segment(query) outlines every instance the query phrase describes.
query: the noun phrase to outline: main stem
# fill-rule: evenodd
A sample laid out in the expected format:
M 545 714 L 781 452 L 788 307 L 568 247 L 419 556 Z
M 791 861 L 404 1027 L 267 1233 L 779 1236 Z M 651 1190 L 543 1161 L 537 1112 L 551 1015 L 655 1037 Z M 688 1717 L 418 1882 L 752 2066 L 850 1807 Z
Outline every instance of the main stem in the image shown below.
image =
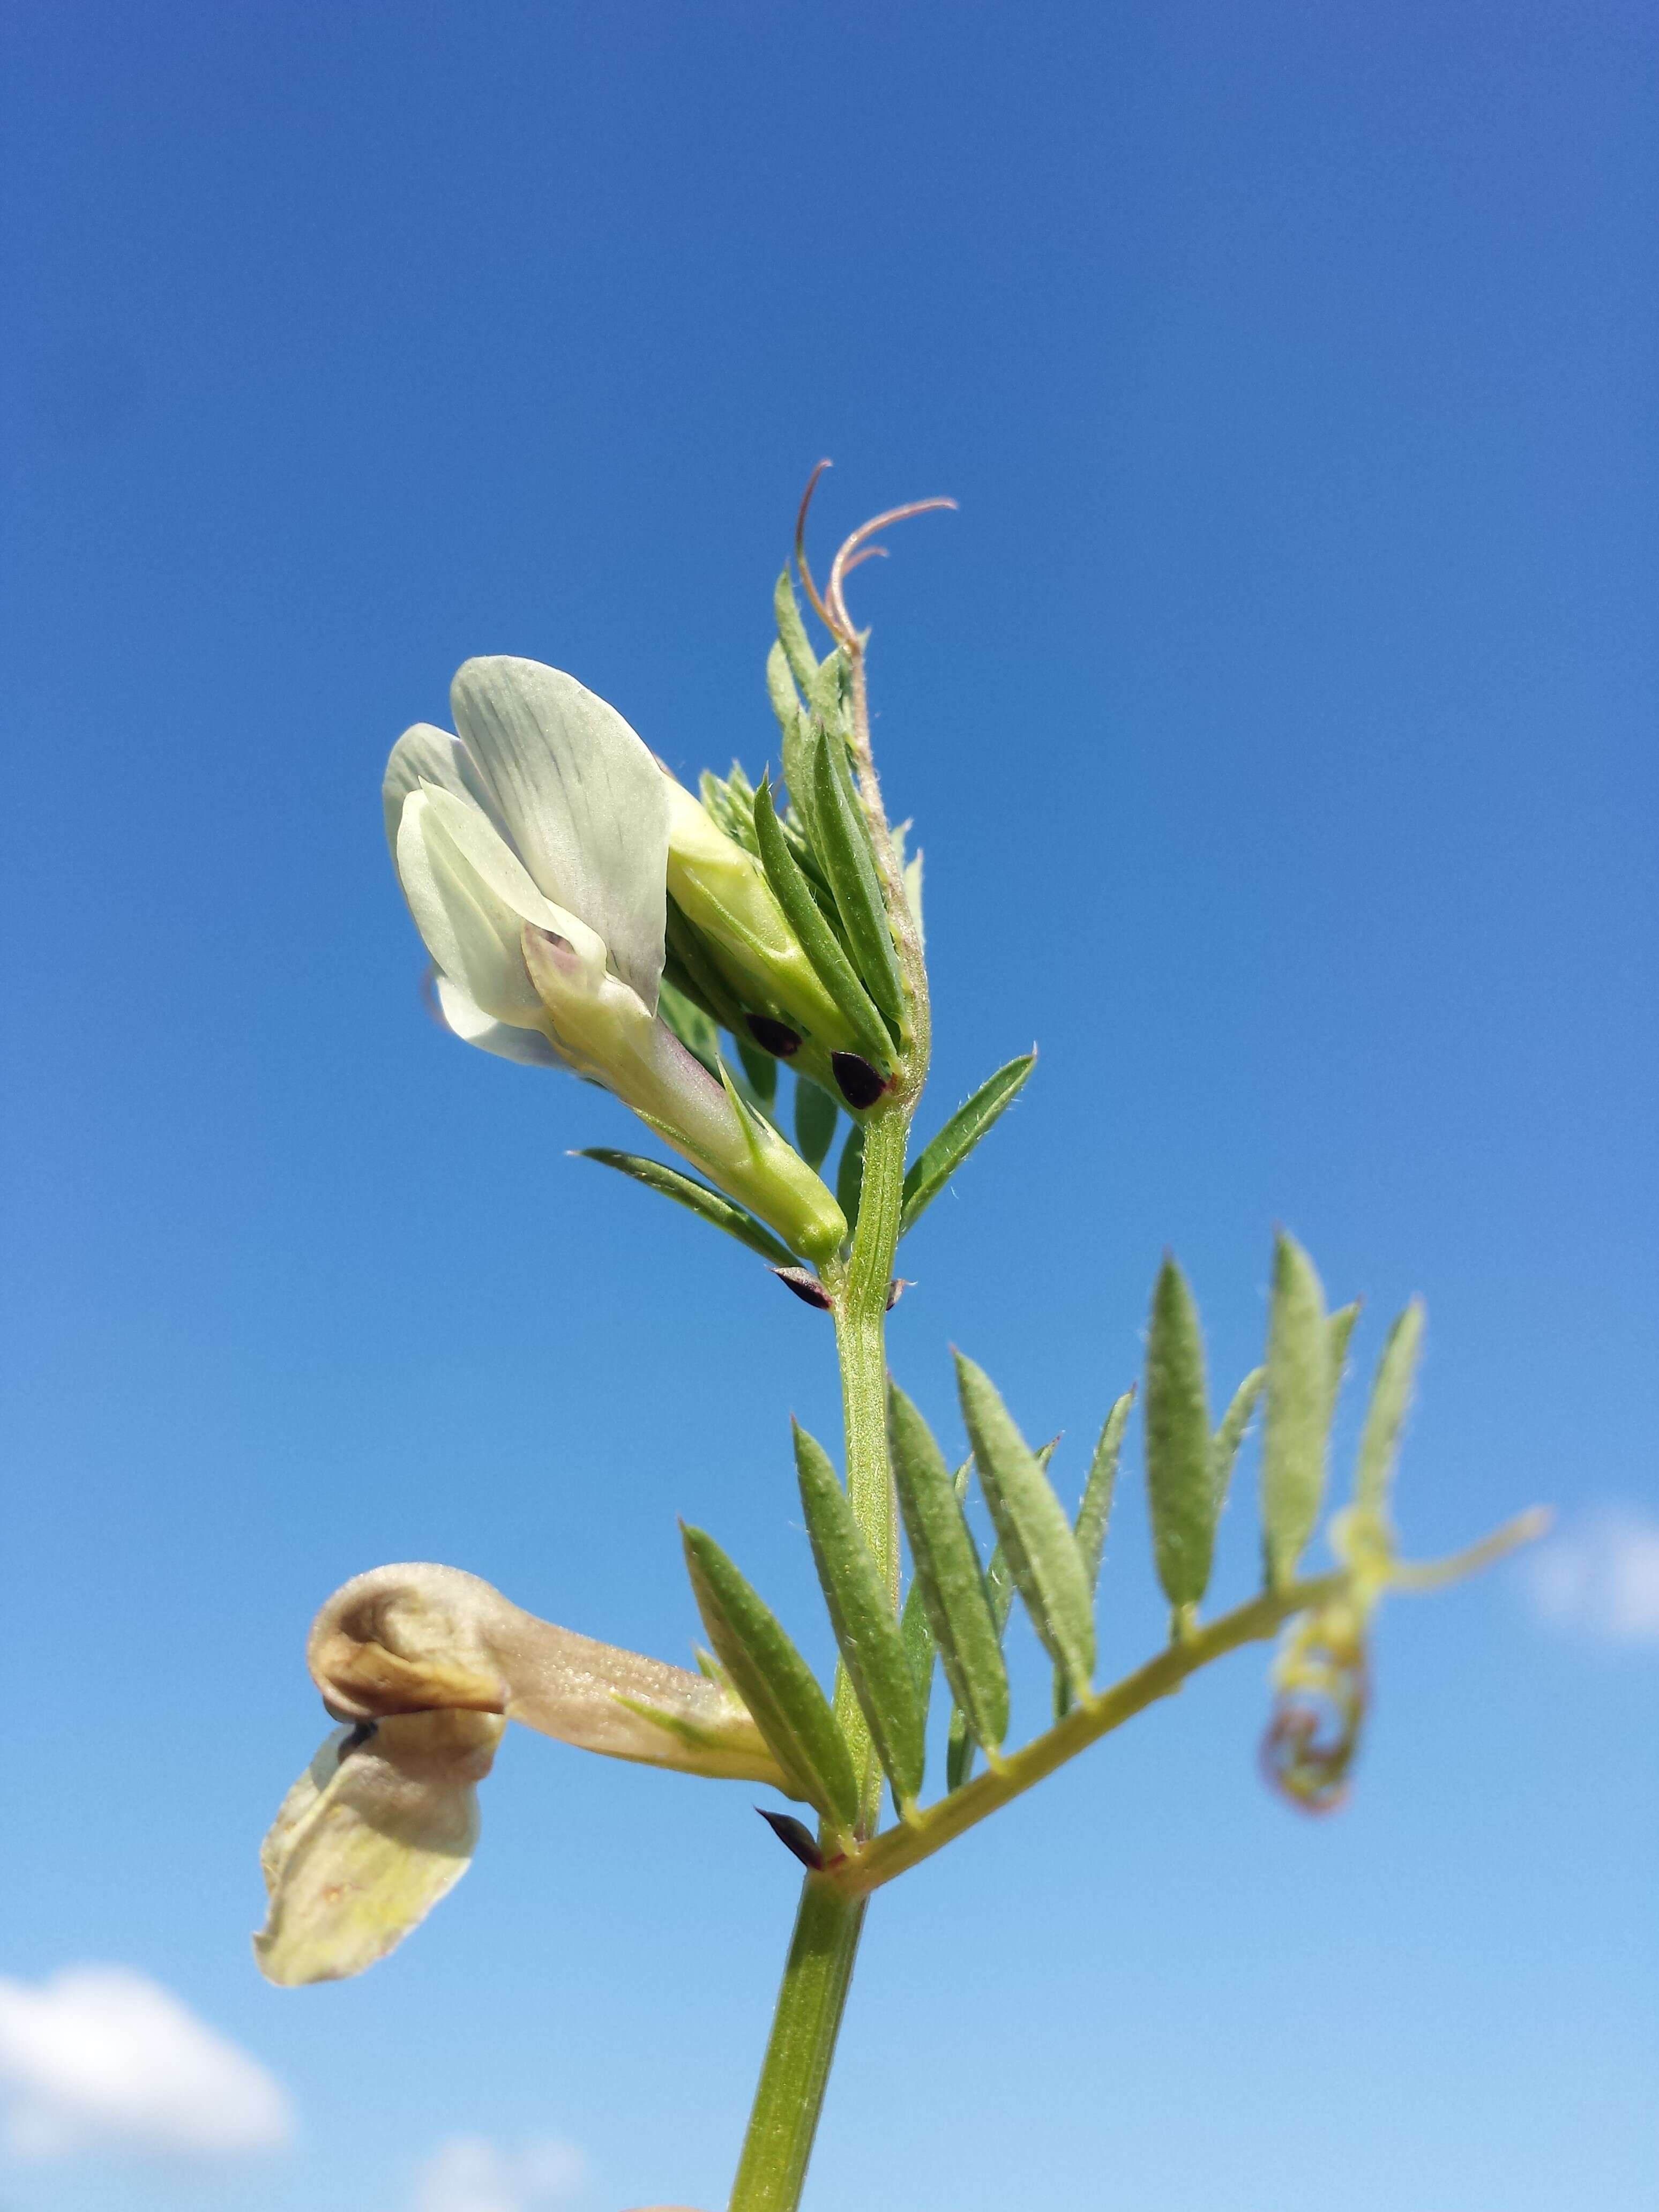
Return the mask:
M 804 1885 L 769 2039 L 730 2203 L 730 2212 L 794 2212 L 801 2196 L 862 1926 L 865 1899 L 846 1896 L 823 1876 L 809 1873 Z M 830 1290 L 842 1376 L 849 1500 L 896 1605 L 898 1583 L 898 1540 L 886 1431 L 885 1316 L 902 1205 L 908 1114 L 904 1104 L 891 1097 L 878 1103 L 866 1120 L 860 1204 L 850 1255 L 825 1285 Z M 879 1817 L 882 1777 L 862 1717 L 844 1680 L 837 1679 L 836 1705 L 862 1779 L 860 1836 L 872 1835 Z

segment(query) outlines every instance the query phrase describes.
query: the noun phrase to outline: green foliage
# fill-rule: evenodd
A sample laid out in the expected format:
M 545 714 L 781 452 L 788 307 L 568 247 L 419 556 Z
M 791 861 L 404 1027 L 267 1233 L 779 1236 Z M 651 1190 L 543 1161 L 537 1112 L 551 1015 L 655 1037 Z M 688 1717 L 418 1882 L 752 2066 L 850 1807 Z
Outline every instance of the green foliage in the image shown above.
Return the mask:
M 1147 1340 L 1146 1375 L 1146 1468 L 1155 1558 L 1161 1587 L 1177 1615 L 1202 1601 L 1211 1576 L 1218 1502 L 1212 1476 L 1212 1448 L 1203 1343 L 1198 1314 L 1184 1276 L 1172 1257 L 1166 1256 L 1155 1285 Z
M 1228 1494 L 1237 1455 L 1253 1417 L 1265 1384 L 1267 1370 L 1264 1365 L 1253 1370 L 1238 1386 L 1216 1431 L 1212 1444 L 1212 1471 L 1215 1519 L 1218 1523 Z
M 808 639 L 789 569 L 787 563 L 778 577 L 774 593 L 774 611 L 780 647 L 791 676 L 805 695 L 811 696 L 818 664 Z
M 1276 1240 L 1269 1324 L 1261 1477 L 1261 1504 L 1266 1565 L 1270 1587 L 1290 1580 L 1316 1524 L 1324 1487 L 1328 1431 L 1333 1408 L 1333 1348 L 1319 1278 L 1302 1247 L 1281 1231 Z
M 974 1538 L 964 1515 L 962 1494 L 925 1419 L 903 1392 L 894 1383 L 889 1389 L 889 1431 L 894 1478 L 918 1588 L 941 1666 L 956 1702 L 976 1740 L 994 1750 L 1004 1740 L 1009 1719 L 1008 1680 L 1000 1648 L 1001 1638 Z
M 1422 1300 L 1414 1298 L 1393 1323 L 1379 1361 L 1360 1441 L 1354 1501 L 1361 1511 L 1381 1519 L 1387 1515 L 1389 1490 L 1405 1419 L 1409 1409 L 1425 1318 Z
M 896 1040 L 902 1035 L 902 994 L 898 966 L 866 821 L 853 788 L 844 744 L 831 733 L 816 746 L 811 765 L 813 838 L 859 977 Z
M 793 1266 L 797 1256 L 749 1212 L 700 1182 L 654 1160 L 610 1148 L 591 1146 L 578 1154 L 607 1166 L 672 1200 L 743 1243 L 774 1265 Z
M 753 820 L 760 860 L 772 889 L 794 933 L 822 983 L 854 1031 L 861 1053 L 884 1071 L 890 1064 L 892 1046 L 884 1023 L 860 981 L 842 943 L 820 909 L 804 874 L 787 843 L 777 818 L 769 783 L 764 779 L 754 799 Z
M 839 1111 L 836 1101 L 809 1077 L 799 1076 L 796 1083 L 794 1109 L 795 1146 L 808 1165 L 817 1170 L 822 1168 L 834 1139 Z
M 881 1762 L 901 1806 L 915 1802 L 921 1786 L 925 1758 L 925 1719 L 912 1660 L 883 1579 L 840 1480 L 821 1446 L 796 1423 L 793 1436 L 798 1479 L 809 1538 L 843 1664 Z
M 704 1532 L 688 1526 L 683 1529 L 684 1547 L 693 1591 L 714 1650 L 798 1796 L 812 1804 L 830 1823 L 848 1832 L 856 1826 L 859 1790 L 850 1752 L 829 1703 L 809 1667 L 777 1620 L 716 1542 Z
M 984 1494 L 1014 1582 L 1039 1638 L 1077 1696 L 1086 1694 L 1093 1668 L 1095 1651 L 1091 1589 L 1071 1524 L 1036 1455 L 1028 1447 L 988 1376 L 958 1352 L 956 1364 L 960 1402 Z
M 841 1154 L 836 1179 L 836 1200 L 851 1231 L 855 1231 L 860 1208 L 862 1188 L 865 1132 L 862 1124 L 851 1125 Z
M 913 1162 L 905 1176 L 899 1235 L 908 1234 L 932 1201 L 1018 1095 L 1037 1062 L 1035 1050 L 1010 1061 L 991 1076 L 949 1120 Z
M 1103 1424 L 1089 1468 L 1073 1526 L 1079 1553 L 1083 1560 L 1091 1600 L 1097 1587 L 1123 1438 L 1136 1394 L 1133 1387 L 1115 1401 Z M 1071 1688 L 1063 1674 L 1056 1668 L 1054 1681 L 1054 1717 L 1062 1718 L 1073 1703 Z

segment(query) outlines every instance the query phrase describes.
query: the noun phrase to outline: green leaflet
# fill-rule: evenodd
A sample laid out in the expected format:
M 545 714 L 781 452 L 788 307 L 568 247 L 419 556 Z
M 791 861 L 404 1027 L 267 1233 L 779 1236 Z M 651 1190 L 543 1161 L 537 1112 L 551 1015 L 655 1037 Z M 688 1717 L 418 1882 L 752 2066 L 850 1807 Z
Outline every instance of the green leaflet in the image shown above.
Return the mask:
M 842 1152 L 836 1178 L 836 1201 L 848 1222 L 849 1234 L 856 1229 L 862 1186 L 865 1131 L 863 1124 L 854 1122 L 850 1127 Z
M 914 1802 L 921 1790 L 925 1762 L 925 1723 L 911 1659 L 879 1571 L 840 1479 L 821 1446 L 798 1424 L 793 1425 L 793 1442 L 799 1483 L 811 1547 L 843 1663 L 878 1756 L 900 1806 Z
M 684 1206 L 743 1243 L 775 1265 L 793 1266 L 797 1256 L 750 1213 L 706 1185 L 653 1159 L 609 1148 L 586 1148 L 578 1154 L 612 1168 Z
M 800 718 L 800 702 L 786 657 L 780 644 L 775 643 L 769 650 L 766 665 L 766 681 L 769 702 L 786 744 Z
M 1097 1586 L 1124 1433 L 1136 1394 L 1133 1385 L 1109 1408 L 1091 1460 L 1073 1527 L 1092 1597 Z M 1054 1686 L 1054 1709 L 1056 1720 L 1064 1717 L 1073 1700 L 1064 1674 L 1056 1668 Z
M 809 710 L 826 732 L 841 737 L 844 743 L 847 732 L 849 672 L 845 654 L 836 647 L 819 664 L 809 684 L 804 686 Z
M 813 791 L 813 763 L 823 737 L 805 714 L 798 712 L 782 727 L 781 755 L 783 780 L 789 796 L 791 817 L 797 817 L 806 842 L 811 849 L 814 864 L 822 873 L 822 861 L 818 855 Z
M 837 1103 L 817 1085 L 805 1076 L 797 1077 L 794 1109 L 796 1148 L 814 1172 L 820 1170 L 832 1143 L 838 1117 Z
M 924 1735 L 930 1711 L 937 1651 L 920 1581 L 913 1576 L 900 1615 L 900 1629 L 920 1701 Z
M 915 1573 L 935 1645 L 952 1695 L 976 1739 L 994 1750 L 1001 1745 L 1008 1724 L 1009 1693 L 998 1627 L 972 1534 L 964 1516 L 961 1490 L 953 1481 L 931 1431 L 917 1409 L 896 1384 L 889 1384 L 889 1425 L 895 1481 Z
M 714 1650 L 798 1795 L 811 1803 L 832 1823 L 848 1832 L 856 1825 L 860 1793 L 850 1753 L 827 1699 L 808 1666 L 775 1617 L 714 1540 L 698 1528 L 684 1527 L 683 1543 L 694 1594 Z
M 1212 1454 L 1212 1476 L 1215 1517 L 1218 1522 L 1227 1498 L 1237 1456 L 1264 1387 L 1267 1371 L 1264 1365 L 1253 1370 L 1238 1386 L 1214 1435 Z
M 907 1234 L 948 1181 L 1019 1092 L 1036 1062 L 1036 1050 L 1008 1062 L 985 1082 L 947 1121 L 912 1163 L 905 1176 L 900 1236 Z
M 821 911 L 783 836 L 768 781 L 764 778 L 754 800 L 754 823 L 760 860 L 768 880 L 791 927 L 822 983 L 855 1033 L 860 1052 L 884 1071 L 890 1066 L 892 1048 L 884 1023 L 865 989 L 839 939 Z
M 1333 1411 L 1340 1391 L 1350 1341 L 1361 1310 L 1361 1301 L 1355 1300 L 1328 1315 L 1327 1324 L 1331 1366 L 1331 1396 Z
M 779 643 L 789 671 L 803 693 L 810 697 L 818 664 L 810 644 L 788 568 L 786 563 L 775 586 L 774 610 Z
M 1307 1255 L 1295 1241 L 1281 1231 L 1276 1242 L 1270 1312 L 1261 1468 L 1261 1505 L 1267 1574 L 1271 1587 L 1290 1580 L 1317 1522 L 1324 1485 L 1327 1437 L 1332 1406 L 1332 1346 L 1321 1282 Z
M 1198 1314 L 1184 1276 L 1173 1258 L 1166 1256 L 1155 1285 L 1146 1347 L 1145 1443 L 1147 1486 L 1157 1570 L 1164 1592 L 1177 1613 L 1201 1601 L 1212 1570 L 1216 1509 L 1212 1474 L 1212 1442 L 1203 1342 Z
M 1137 1393 L 1133 1386 L 1115 1401 L 1106 1418 L 1090 1466 L 1073 1530 L 1092 1594 L 1097 1586 L 1123 1437 Z
M 1425 1322 L 1425 1310 L 1421 1300 L 1414 1297 L 1392 1325 L 1377 1369 L 1361 1436 L 1354 1499 L 1360 1511 L 1381 1517 L 1386 1514 L 1389 1488 L 1405 1418 L 1408 1411 Z
M 957 1353 L 956 1365 L 960 1401 L 982 1489 L 1014 1582 L 1040 1638 L 1076 1696 L 1087 1695 L 1095 1656 L 1092 1594 L 1071 1523 L 1039 1460 L 1026 1444 L 991 1381 L 975 1364 Z
M 811 809 L 814 839 L 860 979 L 896 1038 L 902 1031 L 902 994 L 898 966 L 866 819 L 854 791 L 844 744 L 831 732 L 817 743 L 811 764 L 812 785 Z

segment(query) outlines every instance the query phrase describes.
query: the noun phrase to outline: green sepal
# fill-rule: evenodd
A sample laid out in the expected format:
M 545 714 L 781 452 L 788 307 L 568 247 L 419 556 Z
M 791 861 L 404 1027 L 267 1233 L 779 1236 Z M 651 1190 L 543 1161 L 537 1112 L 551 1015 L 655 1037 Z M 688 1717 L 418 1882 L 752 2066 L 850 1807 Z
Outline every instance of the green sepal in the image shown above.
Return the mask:
M 1225 1504 L 1237 1457 L 1265 1385 L 1267 1370 L 1263 1365 L 1252 1370 L 1238 1386 L 1215 1432 L 1212 1448 L 1212 1479 L 1215 1517 L 1218 1522 Z
M 801 948 L 823 985 L 854 1031 L 861 1054 L 873 1060 L 884 1075 L 891 1066 L 892 1046 L 886 1027 L 836 935 L 822 912 L 783 836 L 768 781 L 764 778 L 753 804 L 758 855 L 769 883 Z
M 793 1441 L 799 1484 L 809 1538 L 842 1662 L 878 1757 L 900 1806 L 915 1802 L 921 1786 L 925 1759 L 925 1723 L 911 1660 L 879 1571 L 839 1477 L 822 1447 L 796 1422 Z
M 1361 1436 L 1355 1487 L 1355 1504 L 1361 1512 L 1382 1519 L 1387 1514 L 1389 1489 L 1405 1419 L 1409 1408 L 1425 1322 L 1425 1310 L 1421 1300 L 1414 1297 L 1393 1323 L 1379 1361 Z
M 999 1630 L 974 1539 L 963 1510 L 966 1471 L 954 1482 L 926 1419 L 900 1389 L 889 1383 L 889 1428 L 894 1478 L 918 1586 L 935 1647 L 955 1702 L 975 1739 L 996 1750 L 1006 1735 L 1010 1692 Z
M 617 1170 L 679 1204 L 729 1235 L 775 1265 L 793 1266 L 799 1258 L 752 1215 L 708 1186 L 655 1160 L 610 1148 L 585 1148 L 577 1154 Z
M 960 1403 L 981 1485 L 1012 1576 L 1039 1638 L 1077 1697 L 1087 1695 L 1096 1656 L 1091 1592 L 1071 1523 L 1037 1456 L 1025 1443 L 990 1379 L 973 1363 L 957 1352 L 956 1364 Z
M 844 744 L 831 732 L 816 746 L 811 764 L 814 839 L 860 979 L 896 1039 L 903 1033 L 902 992 L 897 961 L 866 818 L 854 790 Z
M 1155 1284 L 1146 1346 L 1145 1443 L 1147 1490 L 1158 1575 L 1165 1595 L 1176 1612 L 1201 1601 L 1212 1570 L 1216 1509 L 1212 1475 L 1212 1438 L 1201 1327 L 1189 1287 L 1174 1257 L 1166 1256 Z
M 1016 1097 L 1036 1063 L 1036 1050 L 1008 1062 L 984 1083 L 932 1139 L 911 1164 L 905 1176 L 899 1235 L 906 1235 L 963 1163 Z
M 837 1103 L 821 1086 L 805 1076 L 797 1076 L 794 1105 L 794 1124 L 797 1151 L 815 1171 L 820 1170 L 832 1144 L 839 1115 Z
M 701 1616 L 714 1651 L 797 1796 L 815 1806 L 831 1823 L 849 1833 L 856 1825 L 859 1806 L 859 1788 L 849 1749 L 821 1687 L 793 1643 L 771 1611 L 715 1541 L 702 1530 L 683 1526 L 683 1540 L 688 1571 Z
M 1328 1432 L 1332 1408 L 1332 1346 L 1321 1283 L 1310 1258 L 1296 1241 L 1281 1231 L 1276 1241 L 1269 1322 L 1261 1466 L 1261 1506 L 1266 1567 L 1269 1587 L 1279 1587 L 1291 1579 L 1316 1524 L 1323 1493 Z
M 811 646 L 788 567 L 786 563 L 775 586 L 774 611 L 779 643 L 789 670 L 802 692 L 810 697 L 819 665 Z
M 865 1125 L 854 1122 L 850 1127 L 841 1154 L 836 1179 L 836 1201 L 848 1222 L 849 1235 L 856 1229 L 861 1196 L 864 1158 Z

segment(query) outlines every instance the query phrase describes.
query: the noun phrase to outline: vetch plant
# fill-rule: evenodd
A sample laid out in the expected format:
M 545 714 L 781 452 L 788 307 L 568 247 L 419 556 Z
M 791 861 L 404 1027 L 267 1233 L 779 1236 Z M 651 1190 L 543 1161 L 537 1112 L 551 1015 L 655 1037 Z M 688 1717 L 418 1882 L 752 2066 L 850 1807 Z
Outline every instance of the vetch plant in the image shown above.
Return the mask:
M 307 1660 L 337 1728 L 285 1800 L 263 1852 L 270 1914 L 255 1948 L 269 1978 L 295 1984 L 354 1975 L 386 1954 L 453 1885 L 477 1840 L 477 1795 L 508 1720 L 611 1757 L 768 1785 L 813 1817 L 763 1808 L 805 1874 L 769 2041 L 730 2201 L 731 2212 L 787 2212 L 799 2203 L 870 1897 L 1224 1654 L 1279 1637 L 1263 1771 L 1293 1805 L 1326 1812 L 1346 1795 L 1367 1707 L 1369 1625 L 1386 1595 L 1439 1588 L 1538 1533 L 1543 1516 L 1528 1513 L 1454 1559 L 1415 1566 L 1398 1554 L 1390 1493 L 1424 1325 L 1414 1302 L 1389 1330 L 1371 1386 L 1350 1496 L 1328 1522 L 1329 1568 L 1304 1564 L 1326 1505 L 1330 1436 L 1358 1306 L 1329 1310 L 1314 1263 L 1288 1235 L 1276 1238 L 1264 1359 L 1223 1401 L 1212 1401 L 1199 1314 L 1185 1276 L 1166 1256 L 1152 1289 L 1142 1377 L 1110 1401 L 1073 1509 L 983 1369 L 955 1355 L 966 1454 L 956 1468 L 885 1360 L 898 1244 L 1028 1081 L 1036 1054 L 1011 1059 L 912 1158 L 909 1135 L 929 1069 L 931 1029 L 920 864 L 887 820 L 871 744 L 866 653 L 845 587 L 884 527 L 946 501 L 897 508 L 853 532 L 817 590 L 803 543 L 816 471 L 796 525 L 795 570 L 828 640 L 814 651 L 788 568 L 778 581 L 767 684 L 781 731 L 780 775 L 704 775 L 696 794 L 678 785 L 617 714 L 564 673 L 514 658 L 469 661 L 453 684 L 454 734 L 417 725 L 394 748 L 384 784 L 387 837 L 447 1027 L 482 1049 L 608 1086 L 690 1168 L 605 1147 L 586 1155 L 682 1205 L 764 1258 L 790 1291 L 830 1316 L 841 1372 L 844 1463 L 796 1425 L 793 1472 L 840 1662 L 828 1687 L 715 1534 L 684 1528 L 685 1565 L 710 1646 L 695 1674 L 536 1620 L 476 1577 L 432 1564 L 380 1568 L 345 1585 L 317 1617 Z M 1139 1410 L 1156 1574 L 1169 1609 L 1169 1639 L 1128 1675 L 1097 1685 L 1095 1615 L 1106 1533 L 1131 1419 Z M 1262 1581 L 1243 1601 L 1206 1616 L 1217 1529 L 1247 1435 L 1259 1430 Z M 1014 1745 L 1005 1644 L 1017 1607 L 1053 1666 L 1053 1723 Z M 994 1540 L 981 1547 L 968 1508 L 976 1488 Z M 942 1785 L 930 1790 L 929 1736 L 943 1748 Z M 844 1121 L 833 1192 L 823 1174 Z

